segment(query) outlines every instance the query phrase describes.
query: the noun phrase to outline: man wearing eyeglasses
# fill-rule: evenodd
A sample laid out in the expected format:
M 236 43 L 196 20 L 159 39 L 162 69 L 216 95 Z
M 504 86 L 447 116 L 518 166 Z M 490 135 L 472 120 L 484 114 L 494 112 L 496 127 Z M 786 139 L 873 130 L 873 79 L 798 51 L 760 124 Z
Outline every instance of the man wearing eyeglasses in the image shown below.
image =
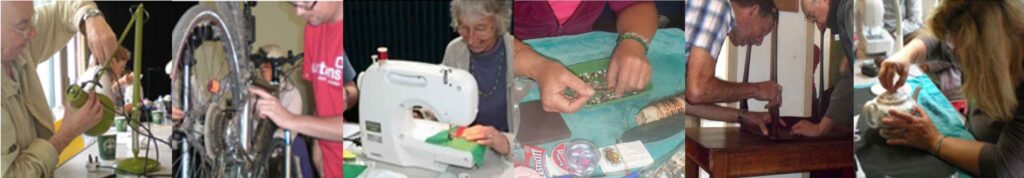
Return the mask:
M 824 92 L 829 101 L 821 121 L 817 124 L 807 121 L 801 121 L 793 125 L 792 129 L 794 134 L 812 137 L 817 137 L 829 132 L 829 130 L 840 129 L 844 131 L 848 130 L 852 133 L 853 119 L 853 109 L 852 105 L 853 97 L 853 88 L 852 59 L 855 59 L 855 49 L 852 42 L 853 34 L 853 0 L 802 0 L 801 6 L 806 20 L 811 23 L 815 23 L 819 30 L 824 31 L 827 27 L 835 35 L 839 36 L 839 42 L 845 57 L 839 64 L 839 68 L 836 76 L 832 78 L 833 83 L 828 90 Z
M 344 52 L 343 45 L 343 2 L 337 1 L 322 2 L 310 1 L 291 2 L 296 8 L 297 15 L 302 16 L 306 21 L 304 40 L 304 55 L 303 78 L 310 81 L 315 99 L 316 114 L 312 116 L 302 115 L 291 113 L 285 109 L 277 98 L 262 90 L 253 88 L 249 91 L 259 96 L 257 107 L 260 117 L 270 119 L 283 129 L 289 129 L 304 135 L 316 138 L 311 156 L 324 177 L 342 177 L 343 157 L 343 134 L 342 127 L 344 123 L 343 113 L 348 108 L 356 104 L 358 100 L 358 91 L 353 80 L 356 74 Z M 297 143 L 304 139 L 295 139 Z M 305 148 L 292 149 L 301 150 Z
M 58 162 L 58 155 L 73 139 L 80 135 L 99 121 L 102 106 L 95 98 L 94 94 L 90 94 L 85 104 L 78 109 L 65 106 L 62 126 L 56 129 L 53 124 L 54 119 L 48 106 L 35 66 L 45 61 L 64 47 L 73 36 L 80 32 L 84 34 L 94 56 L 102 62 L 108 59 L 117 48 L 116 37 L 93 2 L 73 1 L 62 1 L 48 2 L 34 6 L 31 1 L 3 1 L 0 5 L 2 9 L 2 71 L 0 75 L 2 82 L 2 126 L 2 177 L 51 177 Z
M 715 77 L 715 70 L 718 56 L 727 38 L 734 44 L 738 46 L 749 45 L 759 45 L 777 23 L 779 14 L 773 1 L 763 0 L 692 0 L 686 2 L 685 13 L 685 29 L 687 62 L 685 98 L 688 105 L 685 112 L 705 118 L 720 121 L 758 125 L 764 134 L 768 133 L 765 123 L 770 120 L 770 116 L 764 112 L 748 112 L 737 109 L 716 106 L 715 103 L 740 101 L 752 98 L 768 102 L 767 107 L 773 107 L 781 104 L 780 94 L 782 89 L 780 85 L 770 81 L 755 83 L 738 83 L 725 81 Z

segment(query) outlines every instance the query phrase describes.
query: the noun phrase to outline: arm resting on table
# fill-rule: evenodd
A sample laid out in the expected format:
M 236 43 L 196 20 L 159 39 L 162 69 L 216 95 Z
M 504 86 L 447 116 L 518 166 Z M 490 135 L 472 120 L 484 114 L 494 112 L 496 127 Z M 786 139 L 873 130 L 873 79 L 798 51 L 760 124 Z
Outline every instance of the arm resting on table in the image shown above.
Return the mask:
M 707 119 L 725 122 L 736 123 L 740 122 L 737 117 L 741 112 L 741 110 L 735 108 L 731 108 L 720 106 L 714 104 L 710 104 L 694 105 L 687 102 L 685 108 L 685 112 L 687 115 L 691 115 L 706 119 Z
M 937 156 L 959 168 L 963 169 L 973 174 L 978 175 L 979 171 L 979 159 L 980 153 L 985 144 L 981 142 L 971 141 L 948 137 L 941 143 L 941 149 L 939 153 L 935 153 Z

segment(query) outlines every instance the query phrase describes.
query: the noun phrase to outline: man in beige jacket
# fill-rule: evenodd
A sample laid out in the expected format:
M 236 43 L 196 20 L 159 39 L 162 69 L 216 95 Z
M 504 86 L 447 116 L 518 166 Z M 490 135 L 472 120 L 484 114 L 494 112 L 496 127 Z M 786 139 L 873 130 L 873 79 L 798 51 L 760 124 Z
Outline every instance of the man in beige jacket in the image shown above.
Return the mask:
M 2 10 L 2 71 L 0 75 L 2 82 L 2 128 L 2 163 L 0 167 L 3 177 L 29 178 L 34 177 L 51 177 L 58 161 L 58 155 L 73 139 L 98 122 L 102 106 L 95 98 L 94 94 L 90 94 L 86 103 L 77 110 L 67 107 L 61 128 L 54 128 L 53 121 L 35 66 L 43 62 L 64 47 L 75 34 L 81 32 L 85 35 L 91 52 L 102 62 L 109 58 L 113 51 L 117 49 L 116 38 L 100 12 L 92 2 L 73 1 L 51 1 L 34 7 L 32 2 L 20 2 L 2 1 Z

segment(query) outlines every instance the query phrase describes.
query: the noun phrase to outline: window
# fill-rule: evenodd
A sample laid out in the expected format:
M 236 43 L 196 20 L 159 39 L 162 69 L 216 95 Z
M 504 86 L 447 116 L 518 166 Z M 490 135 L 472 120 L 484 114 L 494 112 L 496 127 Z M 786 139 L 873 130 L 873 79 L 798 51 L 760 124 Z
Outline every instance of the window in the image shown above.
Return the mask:
M 44 62 L 37 65 L 37 73 L 46 97 L 46 101 L 51 109 L 55 121 L 61 119 L 64 110 L 63 105 L 64 100 L 63 95 L 64 89 L 71 84 L 72 79 L 77 79 L 79 74 L 87 67 L 86 62 L 82 60 L 86 50 L 84 41 L 81 34 L 74 37 L 68 42 L 64 48 Z

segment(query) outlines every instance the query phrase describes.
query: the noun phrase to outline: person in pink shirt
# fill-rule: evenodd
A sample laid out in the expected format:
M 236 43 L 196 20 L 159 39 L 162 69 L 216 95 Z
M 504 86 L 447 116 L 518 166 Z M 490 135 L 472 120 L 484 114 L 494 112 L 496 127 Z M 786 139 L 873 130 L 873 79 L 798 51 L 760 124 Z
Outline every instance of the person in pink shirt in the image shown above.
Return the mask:
M 355 73 L 345 55 L 343 44 L 343 2 L 338 1 L 322 2 L 294 2 L 298 15 L 303 17 L 307 22 L 305 29 L 304 46 L 303 78 L 309 81 L 313 89 L 315 101 L 315 115 L 301 115 L 287 111 L 276 97 L 260 89 L 250 88 L 250 92 L 259 96 L 257 108 L 260 117 L 270 119 L 282 129 L 289 129 L 303 135 L 315 138 L 318 146 L 314 148 L 313 157 L 322 156 L 322 163 L 318 164 L 322 177 L 342 177 L 343 126 L 344 122 L 343 113 L 349 107 L 355 105 L 358 100 L 358 90 L 353 80 Z M 317 148 L 321 154 L 317 155 Z
M 653 2 L 639 1 L 610 1 L 551 0 L 547 1 L 513 1 L 513 34 L 516 38 L 515 44 L 515 67 L 528 70 L 515 72 L 536 80 L 539 87 L 543 108 L 547 111 L 566 113 L 574 113 L 584 106 L 593 92 L 582 80 L 574 76 L 566 69 L 559 64 L 543 57 L 521 40 L 568 35 L 580 34 L 593 31 L 593 25 L 606 7 L 610 7 L 617 15 L 616 24 L 620 39 L 611 55 L 606 81 L 615 91 L 615 95 L 619 96 L 628 91 L 642 90 L 650 81 L 652 72 L 651 65 L 646 56 L 651 38 L 655 35 L 658 24 L 657 8 Z M 566 88 L 582 94 L 584 97 L 570 98 L 560 96 Z

